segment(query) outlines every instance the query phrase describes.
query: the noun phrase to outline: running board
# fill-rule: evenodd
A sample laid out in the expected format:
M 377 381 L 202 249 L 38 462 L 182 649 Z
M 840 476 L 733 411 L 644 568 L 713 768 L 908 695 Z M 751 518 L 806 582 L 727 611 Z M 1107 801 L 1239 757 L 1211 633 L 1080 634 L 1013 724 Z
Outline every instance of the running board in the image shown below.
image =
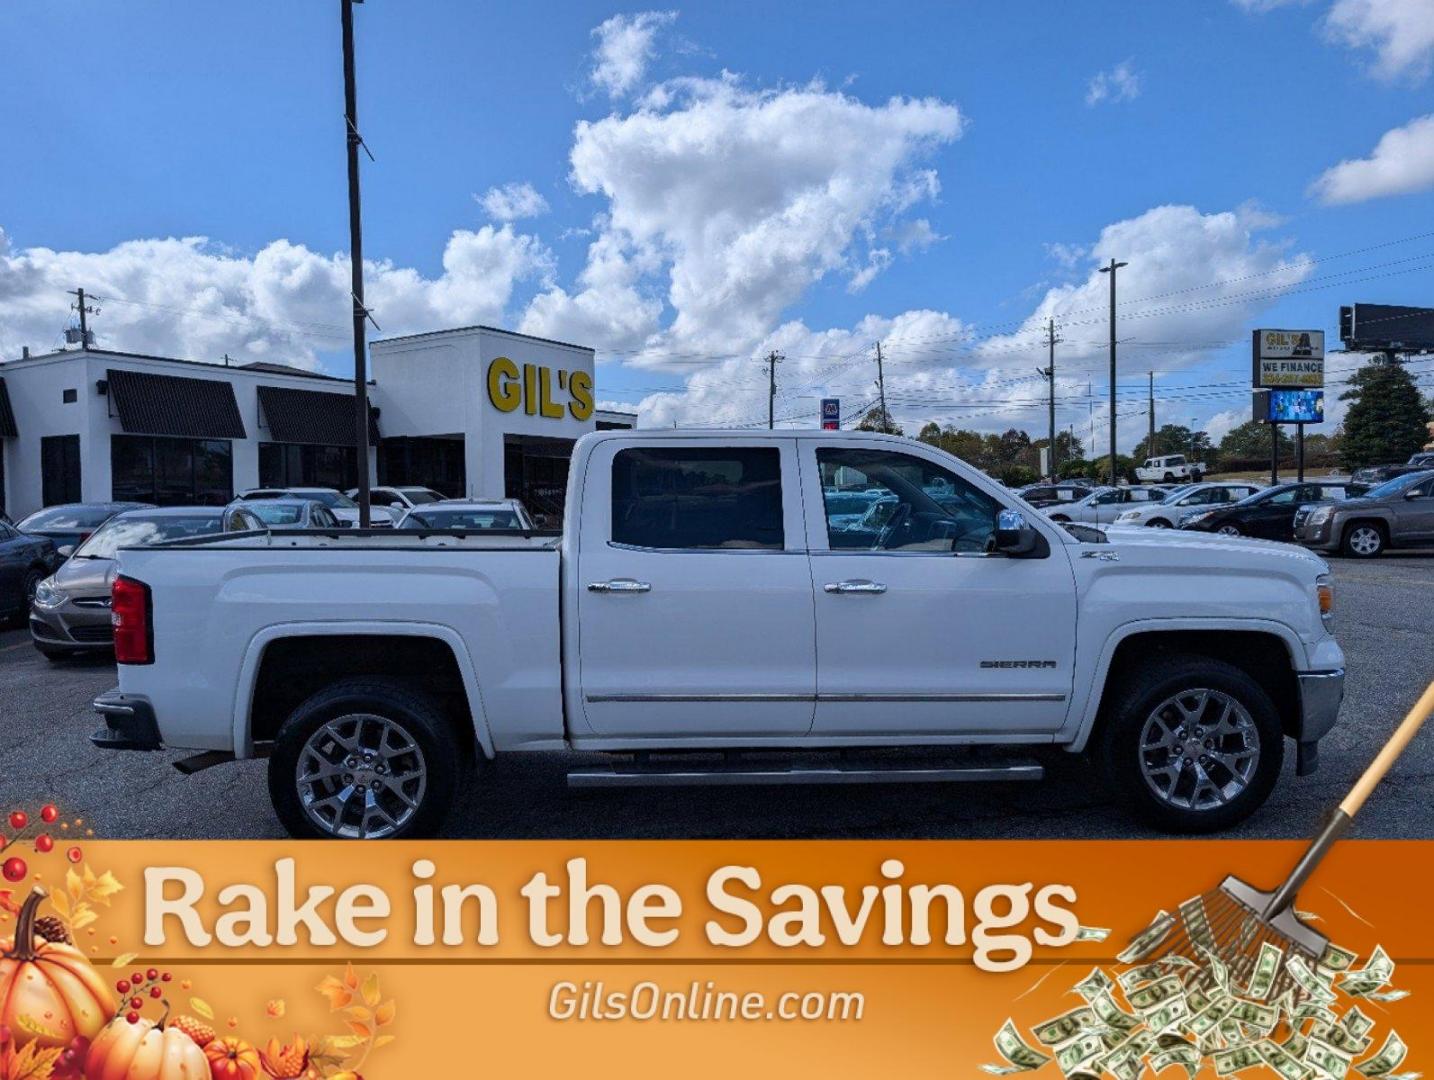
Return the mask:
M 970 762 L 941 763 L 930 761 L 863 761 L 859 759 L 815 762 L 792 761 L 764 764 L 748 761 L 692 762 L 620 762 L 601 767 L 570 771 L 566 777 L 570 789 L 745 785 L 992 782 L 1041 780 L 1045 771 L 1039 763 L 1028 759 L 1007 759 Z

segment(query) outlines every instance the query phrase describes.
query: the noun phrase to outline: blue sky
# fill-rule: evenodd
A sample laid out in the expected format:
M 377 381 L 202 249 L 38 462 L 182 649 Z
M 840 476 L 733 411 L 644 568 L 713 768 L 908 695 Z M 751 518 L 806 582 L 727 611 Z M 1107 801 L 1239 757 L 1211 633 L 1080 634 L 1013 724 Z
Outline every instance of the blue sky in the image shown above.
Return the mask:
M 364 165 L 365 243 L 377 320 L 390 334 L 483 320 L 599 347 L 598 395 L 659 423 L 764 423 L 766 382 L 758 356 L 783 350 L 778 416 L 814 424 L 818 396 L 838 393 L 849 410 L 870 400 L 875 341 L 883 341 L 893 413 L 913 428 L 928 419 L 990 429 L 1044 425 L 1038 325 L 1054 316 L 1066 340 L 1057 351 L 1061 426 L 1102 422 L 1105 383 L 1102 257 L 1122 258 L 1121 444 L 1141 437 L 1146 370 L 1156 370 L 1160 421 L 1210 421 L 1217 436 L 1247 411 L 1248 329 L 1258 325 L 1326 328 L 1334 348 L 1337 306 L 1354 300 L 1434 305 L 1434 127 L 1433 6 L 1426 0 L 1163 0 L 1159 3 L 719 4 L 649 10 L 588 3 L 503 4 L 370 0 L 357 9 L 361 126 L 378 159 Z M 66 289 L 79 284 L 107 299 L 96 325 L 102 345 L 217 360 L 225 352 L 347 371 L 344 169 L 337 3 L 9 2 L 0 11 L 8 84 L 0 115 L 0 356 L 53 346 L 68 319 Z

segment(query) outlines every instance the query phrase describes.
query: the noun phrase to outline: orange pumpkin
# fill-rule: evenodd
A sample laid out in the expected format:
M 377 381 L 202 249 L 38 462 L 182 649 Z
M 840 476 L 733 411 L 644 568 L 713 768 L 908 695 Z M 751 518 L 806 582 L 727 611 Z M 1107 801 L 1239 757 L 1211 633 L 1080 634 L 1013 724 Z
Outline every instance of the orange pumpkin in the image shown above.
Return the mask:
M 0 944 L 0 1027 L 8 1027 L 16 1048 L 32 1041 L 43 1047 L 66 1047 L 78 1036 L 93 1040 L 115 1011 L 115 1000 L 106 984 L 80 951 L 71 945 L 48 941 L 34 932 L 37 910 L 46 893 L 37 886 L 26 900 L 17 921 L 15 938 Z
M 100 1033 L 91 1045 L 85 1064 L 85 1080 L 208 1080 L 210 1074 L 209 1063 L 204 1051 L 180 1028 L 143 1019 L 131 1024 L 124 1016 L 111 1021 Z
M 258 1051 L 248 1043 L 236 1037 L 230 1036 L 212 1040 L 205 1047 L 203 1052 L 207 1056 L 213 1080 L 252 1080 L 263 1075 L 260 1070 L 260 1059 Z

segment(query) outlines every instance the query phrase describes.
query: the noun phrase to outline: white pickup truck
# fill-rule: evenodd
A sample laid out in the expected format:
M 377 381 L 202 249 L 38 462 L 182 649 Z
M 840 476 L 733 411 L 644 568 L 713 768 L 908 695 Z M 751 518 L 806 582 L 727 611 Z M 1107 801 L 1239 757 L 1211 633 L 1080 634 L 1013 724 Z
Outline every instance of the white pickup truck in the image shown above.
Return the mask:
M 270 797 L 283 824 L 299 837 L 427 836 L 441 827 L 456 790 L 491 760 L 516 751 L 589 752 L 569 775 L 573 786 L 1034 779 L 1042 766 L 1011 754 L 1043 746 L 1092 752 L 1113 792 L 1160 828 L 1202 832 L 1234 824 L 1263 804 L 1280 774 L 1286 736 L 1298 746 L 1298 773 L 1310 772 L 1342 699 L 1344 656 L 1329 630 L 1333 596 L 1322 559 L 1292 545 L 1198 535 L 1111 538 L 1086 525 L 1063 528 L 963 462 L 920 442 L 862 432 L 637 432 L 589 434 L 576 444 L 562 532 L 251 533 L 120 552 L 112 605 L 120 686 L 97 700 L 100 748 L 201 750 L 181 771 L 267 754 Z M 850 513 L 853 493 L 876 512 Z
M 1175 454 L 1149 458 L 1135 469 L 1136 480 L 1143 483 L 1164 483 L 1183 482 L 1198 483 L 1208 471 L 1206 464 L 1188 461 L 1184 454 Z

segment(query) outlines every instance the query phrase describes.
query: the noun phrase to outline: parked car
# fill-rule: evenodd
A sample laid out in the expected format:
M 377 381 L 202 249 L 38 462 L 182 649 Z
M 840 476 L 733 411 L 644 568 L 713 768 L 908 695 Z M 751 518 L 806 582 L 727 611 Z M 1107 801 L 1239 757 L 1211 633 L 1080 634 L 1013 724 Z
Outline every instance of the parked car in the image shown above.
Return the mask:
M 482 782 L 474 763 L 520 751 L 613 753 L 607 766 L 576 759 L 568 782 L 582 786 L 1038 778 L 1041 766 L 1024 758 L 913 758 L 912 747 L 1091 748 L 1113 792 L 1164 829 L 1206 832 L 1238 822 L 1263 803 L 1280 776 L 1287 735 L 1297 743 L 1299 774 L 1310 772 L 1342 699 L 1344 657 L 1327 624 L 1333 602 L 1325 561 L 1294 546 L 1232 544 L 1128 529 L 1117 542 L 1086 526 L 1062 528 L 968 465 L 925 443 L 876 433 L 783 430 L 776 432 L 606 431 L 576 442 L 563 537 L 475 536 L 424 546 L 401 534 L 240 537 L 120 552 L 114 599 L 119 687 L 94 703 L 103 720 L 93 742 L 111 750 L 197 749 L 191 768 L 268 752 L 269 792 L 282 824 L 297 837 L 413 837 L 438 830 L 458 789 Z M 833 529 L 822 496 L 838 474 L 859 474 L 896 506 L 876 530 Z M 847 750 L 838 764 L 802 752 Z
M 1148 458 L 1135 469 L 1136 479 L 1142 482 L 1163 482 L 1167 484 L 1182 481 L 1198 483 L 1208 470 L 1204 463 L 1188 462 L 1184 454 L 1173 454 Z
M 1434 468 L 1434 451 L 1421 451 L 1413 454 L 1408 460 L 1407 464 L 1413 466 L 1420 468 Z
M 1040 509 L 1059 504 L 1073 504 L 1086 496 L 1090 489 L 1086 484 L 1072 482 L 1063 482 L 1059 484 L 1034 484 L 1017 490 L 1017 494 L 1028 504 Z
M 39 583 L 55 569 L 61 561 L 53 541 L 47 537 L 22 533 L 8 522 L 0 522 L 0 621 L 24 619 Z
M 1319 480 L 1283 484 L 1261 490 L 1233 504 L 1216 506 L 1199 512 L 1183 520 L 1180 527 L 1196 531 L 1261 538 L 1288 542 L 1294 539 L 1294 523 L 1296 512 L 1305 505 L 1340 501 L 1365 492 L 1365 486 L 1351 482 Z
M 1233 503 L 1261 490 L 1261 486 L 1251 482 L 1208 482 L 1174 489 L 1166 498 L 1158 502 L 1123 510 L 1116 518 L 1116 524 L 1124 526 L 1144 526 L 1154 528 L 1176 528 L 1185 520 L 1215 505 Z
M 69 557 L 73 550 L 108 520 L 117 514 L 130 510 L 150 508 L 152 504 L 137 502 L 111 502 L 107 503 L 79 503 L 55 505 L 33 513 L 21 521 L 16 528 L 22 533 L 46 537 L 53 541 L 60 557 Z
M 513 499 L 496 500 L 453 500 L 421 506 L 407 511 L 395 527 L 402 529 L 454 529 L 475 531 L 490 530 L 533 530 L 537 528 L 520 500 Z
M 115 571 L 115 555 L 122 547 L 145 546 L 178 539 L 262 528 L 249 510 L 200 507 L 173 507 L 132 510 L 115 515 L 94 531 L 52 575 L 39 582 L 28 608 L 31 636 L 36 649 L 47 658 L 55 661 L 78 653 L 108 650 L 112 645 L 110 593 Z
M 1423 466 L 1416 464 L 1391 464 L 1387 465 L 1365 467 L 1354 471 L 1351 476 L 1351 480 L 1373 487 L 1384 483 L 1394 478 L 1421 471 L 1430 466 Z
M 419 486 L 380 486 L 371 488 L 370 495 L 371 505 L 376 507 L 381 506 L 394 511 L 398 518 L 406 512 L 416 507 L 444 501 L 446 497 L 430 488 Z M 357 499 L 358 489 L 350 489 L 346 494 L 350 500 Z
M 1113 524 L 1119 514 L 1134 504 L 1142 504 L 1162 501 L 1169 493 L 1166 488 L 1137 486 L 1133 487 L 1106 487 L 1098 488 L 1076 503 L 1068 505 L 1057 505 L 1050 507 L 1048 516 L 1055 522 L 1082 522 L 1096 524 Z
M 264 528 L 275 530 L 327 529 L 331 530 L 350 527 L 348 523 L 340 521 L 332 510 L 319 501 L 289 496 L 263 499 L 255 499 L 241 504 L 259 518 Z
M 1423 470 L 1398 476 L 1356 498 L 1315 507 L 1306 514 L 1302 508 L 1296 520 L 1296 539 L 1307 547 L 1320 551 L 1336 552 L 1355 558 L 1373 558 L 1391 547 L 1434 545 L 1434 470 Z
M 288 488 L 263 488 L 247 490 L 236 497 L 240 501 L 268 500 L 290 498 L 319 502 L 331 511 L 342 527 L 357 527 L 359 520 L 359 506 L 351 498 L 336 489 L 317 487 L 292 487 Z M 398 515 L 389 508 L 380 505 L 372 499 L 370 521 L 373 528 L 392 527 Z

